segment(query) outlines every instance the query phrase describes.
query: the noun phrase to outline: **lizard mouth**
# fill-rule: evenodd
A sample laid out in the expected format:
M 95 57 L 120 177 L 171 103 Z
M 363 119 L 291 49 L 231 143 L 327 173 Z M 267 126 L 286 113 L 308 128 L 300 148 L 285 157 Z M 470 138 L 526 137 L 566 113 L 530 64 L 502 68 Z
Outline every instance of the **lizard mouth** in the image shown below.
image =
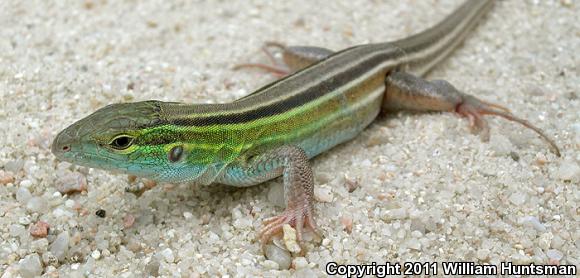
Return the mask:
M 120 174 L 129 174 L 138 176 L 144 178 L 155 179 L 159 176 L 159 172 L 151 169 L 145 165 L 136 166 L 127 164 L 123 161 L 104 155 L 95 154 L 93 153 L 70 150 L 59 157 L 60 160 L 86 167 L 110 171 Z

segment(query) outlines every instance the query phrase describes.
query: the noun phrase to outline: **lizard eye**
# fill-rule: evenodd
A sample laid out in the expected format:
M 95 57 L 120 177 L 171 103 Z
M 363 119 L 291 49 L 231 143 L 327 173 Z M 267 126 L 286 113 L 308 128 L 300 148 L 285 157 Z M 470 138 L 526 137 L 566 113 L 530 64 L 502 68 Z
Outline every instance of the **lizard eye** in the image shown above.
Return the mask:
M 132 137 L 125 135 L 121 135 L 116 137 L 108 144 L 113 148 L 119 150 L 123 150 L 128 148 L 128 147 L 132 145 L 133 141 L 133 137 Z

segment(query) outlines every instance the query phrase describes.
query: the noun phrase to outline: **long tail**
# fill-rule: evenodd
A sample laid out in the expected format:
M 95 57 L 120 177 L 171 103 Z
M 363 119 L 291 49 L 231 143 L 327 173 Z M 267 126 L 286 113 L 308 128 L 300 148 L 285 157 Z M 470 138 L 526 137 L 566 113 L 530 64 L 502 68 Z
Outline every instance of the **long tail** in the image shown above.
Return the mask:
M 480 20 L 491 8 L 496 0 L 468 0 L 460 7 L 445 19 L 436 25 L 426 30 L 404 39 L 389 43 L 398 47 L 407 54 L 408 61 L 405 70 L 418 75 L 424 75 L 435 65 L 451 53 L 464 39 Z

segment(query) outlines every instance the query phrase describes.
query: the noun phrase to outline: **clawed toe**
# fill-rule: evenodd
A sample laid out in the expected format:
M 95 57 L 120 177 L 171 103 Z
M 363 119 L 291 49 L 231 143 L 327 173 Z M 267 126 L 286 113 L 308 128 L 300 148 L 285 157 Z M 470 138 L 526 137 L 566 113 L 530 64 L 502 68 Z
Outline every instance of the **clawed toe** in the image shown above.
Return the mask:
M 467 95 L 463 95 L 463 102 L 456 106 L 456 111 L 457 113 L 468 118 L 469 120 L 472 131 L 480 133 L 483 141 L 489 141 L 490 135 L 489 126 L 487 122 L 483 117 L 485 115 L 492 115 L 499 116 L 511 121 L 519 123 L 528 128 L 536 132 L 541 137 L 548 142 L 553 152 L 558 156 L 560 156 L 560 152 L 555 142 L 551 139 L 541 130 L 525 120 L 517 117 L 510 113 L 508 108 L 495 104 L 479 100 L 477 98 Z
M 480 134 L 482 141 L 487 142 L 490 138 L 490 131 L 489 126 L 487 122 L 483 117 L 480 111 L 475 106 L 464 103 L 457 107 L 457 113 L 468 118 L 470 123 L 470 128 L 473 134 Z
M 285 76 L 289 74 L 288 70 L 282 67 L 274 66 L 265 64 L 257 63 L 245 63 L 243 64 L 239 64 L 235 66 L 234 66 L 233 70 L 238 70 L 244 68 L 257 68 L 262 69 L 270 73 L 276 77 L 280 78 Z
M 288 224 L 289 225 L 296 229 L 296 238 L 299 244 L 302 244 L 303 227 L 308 227 L 317 237 L 321 237 L 318 231 L 312 215 L 311 208 L 308 207 L 300 209 L 288 209 L 283 213 L 281 215 L 269 218 L 263 221 L 264 226 L 260 231 L 258 235 L 263 251 L 265 248 L 266 244 L 270 241 L 273 236 L 282 232 L 284 225 Z
M 258 63 L 246 63 L 235 65 L 232 70 L 238 70 L 244 68 L 255 68 L 262 69 L 279 78 L 283 77 L 289 74 L 290 72 L 288 68 L 281 65 L 275 57 L 271 50 L 268 48 L 277 48 L 283 51 L 285 48 L 285 46 L 279 43 L 273 42 L 268 42 L 262 47 L 262 51 L 266 54 L 270 64 Z

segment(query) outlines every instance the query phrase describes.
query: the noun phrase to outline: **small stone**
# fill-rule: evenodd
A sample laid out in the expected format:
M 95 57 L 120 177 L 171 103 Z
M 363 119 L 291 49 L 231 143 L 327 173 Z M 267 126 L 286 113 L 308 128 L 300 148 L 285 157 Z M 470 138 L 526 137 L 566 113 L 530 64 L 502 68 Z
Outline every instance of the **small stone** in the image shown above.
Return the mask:
M 149 190 L 153 188 L 157 185 L 157 182 L 153 180 L 147 179 L 143 179 L 143 184 L 145 188 L 145 190 Z
M 308 267 L 308 261 L 303 257 L 298 257 L 294 259 L 292 264 L 293 264 L 295 270 L 302 269 Z
M 54 217 L 59 218 L 68 218 L 66 219 L 73 217 L 73 213 L 67 210 L 62 207 L 56 207 L 58 208 L 54 209 L 52 213 Z
M 86 178 L 81 174 L 76 172 L 72 173 L 68 172 L 63 175 L 59 175 L 57 179 L 57 183 L 56 187 L 59 192 L 63 194 L 70 194 L 78 192 L 86 191 L 87 187 L 87 183 Z
M 537 153 L 535 157 L 535 159 L 534 163 L 539 166 L 543 166 L 547 164 L 548 162 L 548 160 L 546 156 L 542 153 Z
M 15 237 L 19 237 L 21 238 L 25 236 L 26 234 L 26 230 L 24 226 L 23 225 L 15 224 L 11 224 L 9 228 L 9 232 L 10 236 Z
M 5 185 L 10 183 L 14 183 L 15 179 L 14 174 L 13 176 L 12 172 L 7 172 L 0 170 L 0 185 Z
M 414 238 L 420 238 L 424 235 L 419 231 L 415 230 L 411 232 L 411 236 Z
M 405 208 L 397 208 L 399 209 L 395 209 L 389 210 L 387 211 L 384 216 L 385 220 L 396 220 L 405 219 L 407 216 L 407 212 Z
M 43 238 L 47 236 L 49 230 L 49 226 L 50 227 L 48 223 L 41 221 L 39 221 L 30 226 L 30 227 L 29 231 L 32 236 L 38 238 Z
M 353 221 L 352 217 L 348 216 L 342 216 L 340 219 L 341 223 L 344 227 L 345 231 L 350 234 L 351 232 L 352 234 Z
M 69 247 L 70 238 L 68 232 L 66 231 L 61 233 L 60 233 L 51 245 L 50 250 L 50 251 L 59 261 L 63 261 L 68 253 Z
M 314 188 L 314 195 L 316 200 L 320 202 L 324 202 L 329 203 L 327 202 L 332 202 L 333 198 L 333 194 L 331 188 L 330 188 L 326 186 L 319 186 Z
M 253 222 L 252 218 L 248 217 L 239 217 L 241 218 L 236 218 L 234 221 L 234 226 L 238 228 L 240 230 L 242 230 L 246 228 L 250 228 L 251 227 Z
M 511 158 L 515 161 L 517 161 L 515 162 L 519 161 L 520 157 L 518 153 L 512 151 L 509 153 Z
M 297 270 L 294 274 L 294 277 L 315 277 L 320 276 L 312 270 L 313 269 L 307 268 Z
M 26 180 L 22 180 L 20 183 L 20 185 L 21 187 L 30 188 L 32 185 L 33 184 L 31 180 L 25 179 Z
M 560 3 L 564 6 L 568 8 L 570 8 L 574 6 L 573 4 L 573 0 L 561 0 Z
M 49 244 L 48 240 L 45 238 L 40 238 L 42 239 L 35 240 L 31 242 L 30 248 L 33 252 L 42 253 L 46 252 Z
M 289 269 L 291 265 L 292 259 L 290 252 L 286 250 L 280 248 L 274 245 L 267 245 L 265 249 L 265 255 L 268 259 L 277 263 L 279 267 L 280 270 Z
M 69 199 L 65 201 L 65 206 L 68 208 L 72 208 L 74 207 L 76 202 L 73 200 Z
M 263 262 L 263 266 L 267 269 L 272 270 L 277 270 L 279 269 L 279 265 L 275 262 L 271 260 L 266 260 Z
M 167 248 L 161 251 L 161 255 L 165 261 L 169 263 L 173 263 L 175 259 L 173 252 L 170 248 Z
M 18 173 L 22 169 L 24 165 L 24 161 L 22 160 L 12 160 L 14 161 L 9 161 L 4 165 L 4 169 L 7 171 L 14 173 Z
M 554 237 L 553 234 L 548 232 L 541 235 L 540 236 L 538 242 L 538 246 L 543 249 L 545 250 L 549 248 L 551 246 L 551 242 Z
M 575 137 L 575 144 L 578 146 L 580 146 L 580 122 L 572 125 L 573 131 L 574 129 Z
M 301 248 L 297 241 L 297 239 L 296 230 L 289 225 L 290 224 L 287 224 L 283 225 L 283 238 L 285 246 L 287 250 L 293 253 L 299 253 L 301 250 Z
M 159 276 L 159 272 L 160 264 L 158 260 L 152 259 L 145 267 L 145 272 L 150 276 Z
M 26 215 L 28 216 L 19 217 L 19 223 L 23 225 L 29 225 L 31 223 L 30 216 Z
M 345 182 L 346 187 L 349 193 L 351 193 L 355 191 L 360 185 L 360 184 L 358 181 L 358 180 L 350 178 L 349 176 L 345 174 L 344 176 Z
M 21 187 L 17 190 L 16 195 L 16 199 L 20 204 L 25 205 L 26 205 L 28 201 L 32 198 L 32 195 L 28 189 L 24 187 Z
M 377 199 L 378 199 L 382 201 L 394 201 L 392 200 L 396 199 L 396 193 L 394 192 L 389 192 L 387 193 L 381 193 L 377 195 Z
M 520 219 L 520 223 L 521 223 L 525 226 L 531 227 L 538 231 L 543 233 L 546 232 L 547 229 L 546 228 L 536 217 L 532 216 L 525 216 L 527 217 L 523 217 Z
M 563 258 L 564 254 L 560 251 L 555 249 L 551 249 L 547 251 L 546 254 L 548 257 L 549 258 L 553 260 L 559 261 Z
M 421 245 L 420 241 L 416 240 L 409 240 L 407 245 L 410 249 L 417 250 L 421 250 Z
M 510 195 L 509 200 L 512 203 L 517 206 L 519 206 L 525 203 L 526 201 L 527 195 L 523 192 L 515 192 Z
M 29 211 L 34 212 L 42 213 L 48 211 L 49 207 L 49 203 L 48 202 L 45 198 L 41 197 L 33 197 L 27 202 L 26 207 Z
M 554 249 L 560 249 L 565 248 L 566 240 L 562 239 L 559 235 L 555 235 L 553 239 L 552 238 L 551 247 Z
M 128 229 L 128 228 L 132 227 L 135 222 L 135 217 L 131 214 L 127 214 L 123 219 L 123 224 L 124 228 Z
M 183 215 L 185 219 L 191 219 L 193 216 L 194 215 L 190 212 L 184 212 Z
M 24 278 L 29 278 L 38 277 L 42 274 L 42 270 L 43 270 L 39 255 L 37 254 L 32 254 L 27 256 L 19 262 L 19 271 L 20 275 Z
M 104 209 L 100 209 L 96 211 L 95 214 L 96 215 L 101 218 L 105 218 L 106 216 L 106 211 Z
M 201 224 L 203 225 L 207 225 L 211 219 L 211 215 L 208 213 L 203 213 L 205 214 L 201 215 Z
M 557 171 L 556 176 L 560 179 L 566 181 L 570 181 L 579 182 L 580 180 L 580 166 L 576 162 L 569 160 L 562 162 L 558 170 Z
M 133 184 L 131 183 L 135 183 L 138 177 L 134 175 L 128 175 L 128 183 Z
M 109 249 L 103 249 L 105 250 L 101 250 L 103 251 L 101 252 L 103 256 L 107 257 L 111 255 L 111 251 L 107 250 Z
M 42 260 L 45 265 L 51 265 L 55 266 L 58 265 L 58 258 L 53 254 L 49 251 L 42 254 Z
M 167 238 L 170 238 L 171 239 L 175 237 L 175 230 L 173 229 L 171 229 L 166 232 Z
M 483 261 L 488 259 L 490 252 L 489 250 L 485 249 L 480 249 L 476 252 L 476 256 L 478 259 Z
M 91 253 L 91 257 L 95 259 L 96 260 L 97 260 L 101 258 L 101 254 L 99 250 L 97 250 L 99 249 L 95 250 Z

